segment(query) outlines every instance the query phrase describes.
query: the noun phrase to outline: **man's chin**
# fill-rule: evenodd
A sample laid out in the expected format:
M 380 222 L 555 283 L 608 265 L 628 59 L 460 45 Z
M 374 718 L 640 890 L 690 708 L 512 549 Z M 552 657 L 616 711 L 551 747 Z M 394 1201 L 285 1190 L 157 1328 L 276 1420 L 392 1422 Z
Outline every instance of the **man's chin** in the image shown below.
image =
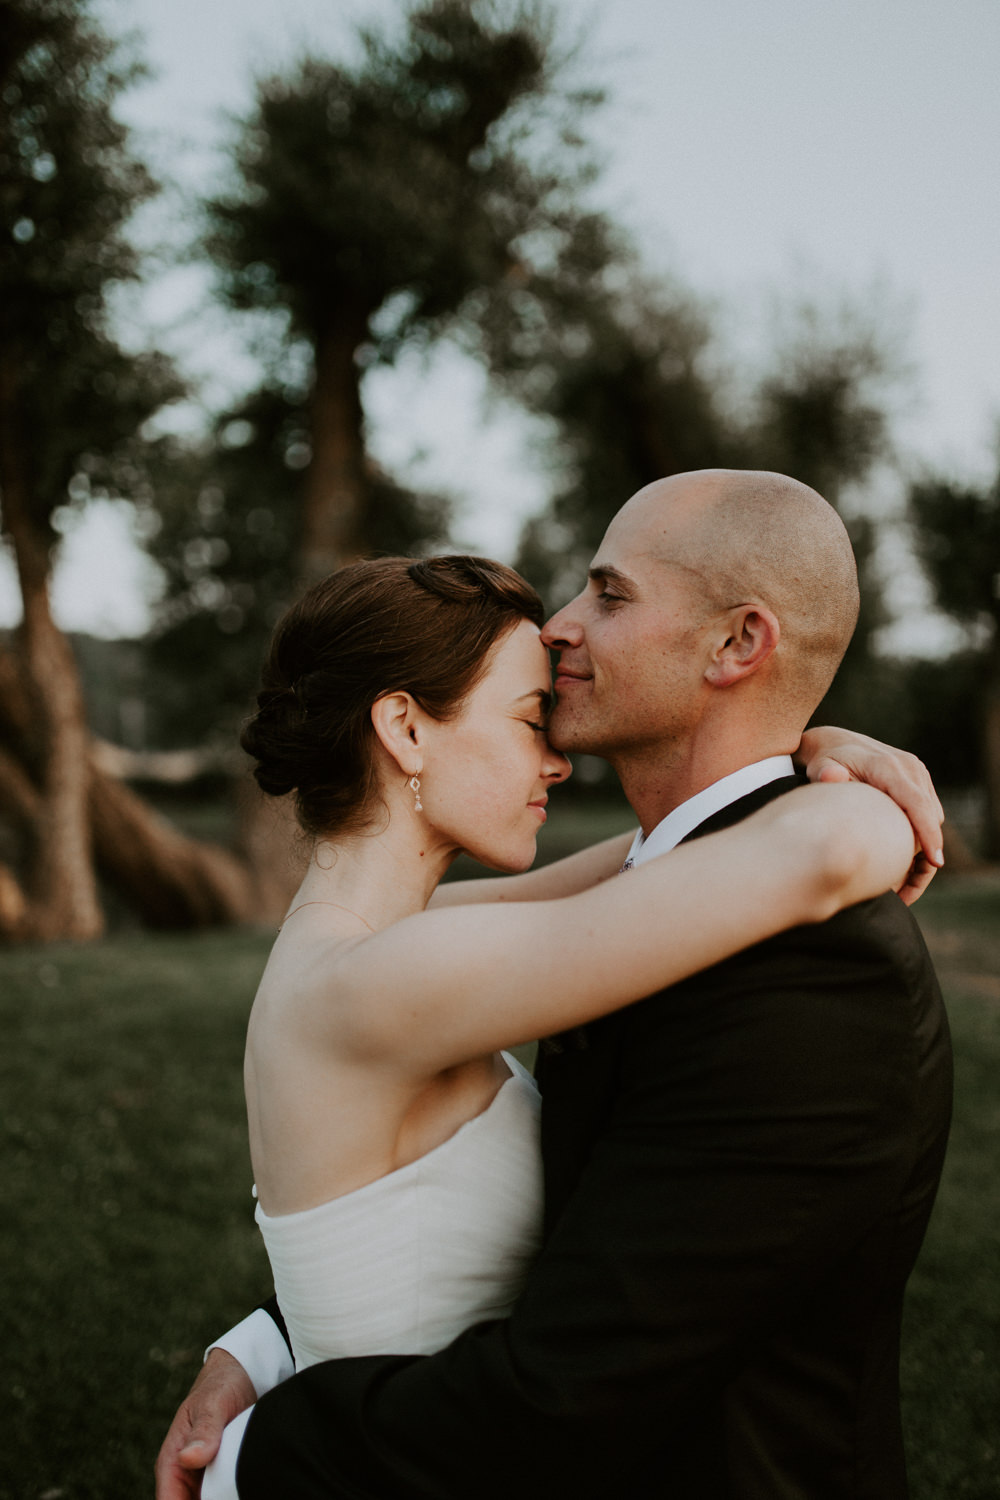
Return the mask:
M 588 733 L 585 725 L 575 724 L 567 717 L 561 721 L 557 710 L 550 719 L 547 735 L 550 744 L 554 750 L 566 754 L 586 754 L 603 755 L 603 747 L 597 745 L 593 735 Z

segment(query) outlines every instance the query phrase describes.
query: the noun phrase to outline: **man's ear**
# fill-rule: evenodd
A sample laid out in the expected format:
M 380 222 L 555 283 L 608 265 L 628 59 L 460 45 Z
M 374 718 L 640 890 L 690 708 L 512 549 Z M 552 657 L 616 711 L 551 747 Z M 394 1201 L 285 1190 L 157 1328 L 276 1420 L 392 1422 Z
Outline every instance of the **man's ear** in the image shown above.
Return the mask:
M 773 655 L 780 639 L 780 624 L 773 612 L 762 604 L 740 606 L 729 613 L 722 625 L 705 674 L 706 680 L 716 687 L 727 687 L 746 679 L 758 670 Z
M 417 773 L 421 770 L 422 754 L 422 712 L 410 694 L 400 691 L 382 696 L 372 704 L 371 717 L 374 730 L 381 744 L 407 777 Z

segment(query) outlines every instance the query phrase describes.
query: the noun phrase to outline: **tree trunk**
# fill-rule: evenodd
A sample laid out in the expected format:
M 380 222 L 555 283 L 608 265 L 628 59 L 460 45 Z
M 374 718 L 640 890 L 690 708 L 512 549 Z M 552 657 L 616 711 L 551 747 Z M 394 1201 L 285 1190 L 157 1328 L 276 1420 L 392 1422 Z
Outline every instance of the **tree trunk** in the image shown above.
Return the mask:
M 277 922 L 301 876 L 301 862 L 286 808 L 259 811 L 251 819 L 251 834 L 244 852 L 236 853 L 182 835 L 124 783 L 104 770 L 99 745 L 89 742 L 84 764 L 87 772 L 87 804 L 94 854 L 99 872 L 147 926 L 160 929 L 178 929 L 241 922 Z M 35 842 L 39 819 L 44 815 L 44 797 L 36 781 L 38 768 L 32 756 L 31 705 L 9 654 L 0 654 L 0 732 L 10 749 L 0 751 L 0 814 L 30 846 Z M 0 936 L 13 940 L 39 936 L 30 904 L 13 873 L 0 865 Z M 254 803 L 267 801 L 254 790 Z
M 1000 859 L 1000 616 L 994 624 L 993 642 L 985 666 L 987 676 L 984 690 L 982 727 L 983 767 L 986 797 L 985 853 L 990 860 Z
M 31 840 L 40 809 L 40 798 L 30 778 L 12 754 L 0 748 L 0 813 L 13 828 L 21 843 Z M 31 910 L 22 883 L 7 864 L 0 864 L 0 941 L 23 940 L 30 937 Z M 0 727 L 7 728 L 0 720 Z
M 300 571 L 304 583 L 312 583 L 363 554 L 365 549 L 364 518 L 365 498 L 363 413 L 360 396 L 360 375 L 355 355 L 367 332 L 368 310 L 364 309 L 340 316 L 316 337 L 315 367 L 310 416 L 312 456 L 305 480 L 301 538 Z
M 0 864 L 0 939 L 20 941 L 30 935 L 27 928 L 30 915 L 29 909 L 22 887 L 12 872 L 6 865 Z
M 39 806 L 34 825 L 34 844 L 27 886 L 26 931 L 35 939 L 91 939 L 104 930 L 91 849 L 87 794 L 89 775 L 85 710 L 76 667 L 69 644 L 52 619 L 49 598 L 50 542 L 35 523 L 31 511 L 25 434 L 18 420 L 15 362 L 6 355 L 0 363 L 0 482 L 5 532 L 13 543 L 25 615 L 18 631 L 18 665 L 31 707 L 33 737 L 37 745 Z
M 0 812 L 7 814 L 22 833 L 30 833 L 41 814 L 41 798 L 30 777 L 13 755 L 4 750 L 0 750 Z
M 148 926 L 159 929 L 181 929 L 261 921 L 280 917 L 283 906 L 272 899 L 270 910 L 262 899 L 261 885 L 247 863 L 222 847 L 189 838 L 177 830 L 126 785 L 94 769 L 89 786 L 96 858 L 101 873 Z

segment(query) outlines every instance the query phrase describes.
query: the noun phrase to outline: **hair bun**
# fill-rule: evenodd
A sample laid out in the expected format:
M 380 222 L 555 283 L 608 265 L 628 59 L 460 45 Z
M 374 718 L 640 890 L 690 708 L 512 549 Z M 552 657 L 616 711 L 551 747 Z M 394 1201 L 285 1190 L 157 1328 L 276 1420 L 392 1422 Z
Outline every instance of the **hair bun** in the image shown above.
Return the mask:
M 258 762 L 254 770 L 254 776 L 261 790 L 270 796 L 281 796 L 296 789 L 300 782 L 303 763 L 300 730 L 306 716 L 294 688 L 287 685 L 279 689 L 265 688 L 257 696 L 257 712 L 246 724 L 240 737 L 241 747 Z
M 278 689 L 264 688 L 256 697 L 258 717 L 265 715 L 279 719 L 300 708 L 299 699 L 295 689 L 291 684 Z

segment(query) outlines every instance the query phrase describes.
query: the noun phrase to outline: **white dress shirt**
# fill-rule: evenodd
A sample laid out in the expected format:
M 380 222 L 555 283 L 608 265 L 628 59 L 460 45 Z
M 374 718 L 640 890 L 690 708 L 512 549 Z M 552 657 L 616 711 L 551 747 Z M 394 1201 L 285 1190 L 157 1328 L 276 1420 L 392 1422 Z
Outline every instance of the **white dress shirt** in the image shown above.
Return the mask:
M 263 1308 L 258 1308 L 204 1351 L 207 1357 L 212 1348 L 220 1348 L 231 1354 L 243 1367 L 250 1379 L 259 1398 L 296 1372 L 290 1351 L 275 1322 Z
M 653 829 L 648 838 L 644 838 L 641 828 L 637 831 L 623 868 L 630 868 L 648 859 L 671 851 L 690 833 L 717 812 L 773 781 L 796 774 L 791 755 L 777 755 L 743 767 L 713 783 L 675 808 Z

